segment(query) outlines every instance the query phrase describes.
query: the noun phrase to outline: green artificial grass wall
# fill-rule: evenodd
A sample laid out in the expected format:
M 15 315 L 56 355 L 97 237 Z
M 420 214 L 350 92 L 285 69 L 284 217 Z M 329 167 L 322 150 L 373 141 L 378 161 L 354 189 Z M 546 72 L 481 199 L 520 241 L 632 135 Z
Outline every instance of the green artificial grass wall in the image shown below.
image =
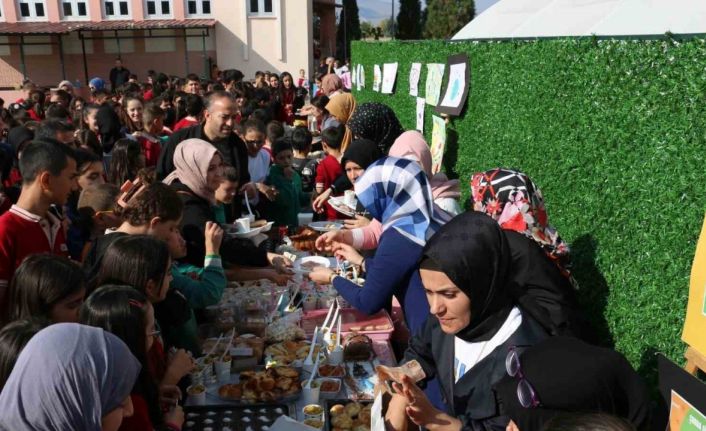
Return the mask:
M 620 40 L 562 39 L 518 42 L 354 42 L 351 63 L 365 66 L 366 88 L 353 92 L 358 102 L 377 101 L 393 107 L 405 129 L 415 129 L 415 98 L 408 94 L 410 63 L 445 63 L 448 55 L 467 52 L 471 62 L 471 84 L 466 110 L 446 127 L 450 138 L 443 161 L 446 172 L 462 181 L 466 199 L 471 172 L 502 166 L 525 171 L 543 190 L 550 221 L 572 248 L 575 276 L 580 284 L 580 300 L 598 328 L 605 344 L 612 344 L 654 383 L 654 352 L 661 351 L 680 364 L 685 347 L 680 339 L 687 303 L 690 269 L 706 203 L 706 48 L 705 40 Z M 373 64 L 399 62 L 395 93 L 390 95 L 372 92 Z M 426 106 L 424 135 L 431 140 L 431 107 Z M 418 95 L 424 96 L 426 66 L 422 67 Z

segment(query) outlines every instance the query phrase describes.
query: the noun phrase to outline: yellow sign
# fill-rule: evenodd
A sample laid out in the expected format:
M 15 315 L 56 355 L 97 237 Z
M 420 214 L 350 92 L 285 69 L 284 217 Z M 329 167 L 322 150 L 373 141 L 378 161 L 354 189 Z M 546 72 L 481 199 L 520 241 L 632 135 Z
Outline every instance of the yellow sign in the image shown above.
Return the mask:
M 694 349 L 701 354 L 706 356 L 706 218 L 705 218 L 697 245 L 691 272 L 689 295 L 686 318 L 682 336 L 682 340 Z

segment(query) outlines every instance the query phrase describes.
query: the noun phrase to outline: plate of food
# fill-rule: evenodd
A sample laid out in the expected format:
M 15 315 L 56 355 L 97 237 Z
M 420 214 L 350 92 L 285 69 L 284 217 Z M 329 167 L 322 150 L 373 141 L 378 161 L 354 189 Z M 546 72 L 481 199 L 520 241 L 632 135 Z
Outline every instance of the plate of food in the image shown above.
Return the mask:
M 218 396 L 224 400 L 233 401 L 237 401 L 245 403 L 254 403 L 278 401 L 292 399 L 297 397 L 301 391 L 300 377 L 299 373 L 296 369 L 289 367 L 281 366 L 279 367 L 273 367 L 260 371 L 244 371 L 239 374 L 239 383 L 226 384 L 219 387 L 218 392 Z
M 231 231 L 232 233 L 236 238 L 243 239 L 251 238 L 263 231 L 263 229 L 268 225 L 266 225 L 256 228 L 251 228 L 250 230 L 245 232 Z
M 327 406 L 325 422 L 329 425 L 329 429 L 344 429 L 369 430 L 371 421 L 372 402 L 361 401 L 355 401 L 340 399 L 338 400 L 327 400 L 326 405 Z
M 331 262 L 328 258 L 320 256 L 310 256 L 299 259 L 294 262 L 294 271 L 307 274 L 313 271 L 317 268 L 328 268 L 331 266 Z
M 310 348 L 310 342 L 305 340 L 299 341 L 292 341 L 291 340 L 273 344 L 265 348 L 265 354 L 267 357 L 281 365 L 288 365 L 297 360 L 304 360 L 308 355 Z M 319 350 L 318 346 L 314 346 L 315 354 Z
M 343 224 L 339 222 L 325 221 L 319 221 L 317 222 L 313 222 L 308 224 L 308 226 L 315 230 L 319 232 L 326 232 L 330 231 L 339 230 L 343 228 Z
M 355 207 L 352 207 L 346 204 L 343 195 L 339 197 L 329 197 L 328 203 L 338 212 L 344 215 L 351 217 L 355 217 Z

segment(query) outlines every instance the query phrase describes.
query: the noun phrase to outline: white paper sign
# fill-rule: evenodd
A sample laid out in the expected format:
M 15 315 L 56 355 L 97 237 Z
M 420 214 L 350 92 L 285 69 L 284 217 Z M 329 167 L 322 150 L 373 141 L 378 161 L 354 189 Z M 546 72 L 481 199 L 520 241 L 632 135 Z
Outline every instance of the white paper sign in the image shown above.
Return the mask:
M 375 66 L 374 64 L 373 91 L 379 92 L 380 90 L 382 78 L 382 74 L 380 66 L 376 64 Z
M 398 63 L 385 63 L 383 66 L 383 74 L 382 89 L 382 93 L 387 94 L 392 94 L 396 78 L 398 66 Z
M 357 81 L 357 77 L 358 65 L 356 65 L 352 67 L 351 76 L 351 83 L 354 85 L 356 85 Z
M 412 96 L 418 96 L 418 85 L 421 73 L 421 69 L 422 65 L 421 63 L 412 63 L 410 71 L 409 83 L 410 87 L 409 94 Z
M 418 96 L 416 99 L 416 129 L 421 132 L 423 132 L 424 123 L 424 119 L 425 99 Z
M 363 64 L 359 65 L 360 68 L 358 76 L 358 82 L 359 88 L 358 87 L 359 91 L 361 87 L 364 88 L 365 88 L 366 84 L 365 83 L 365 72 Z
M 426 103 L 435 106 L 438 104 L 440 96 L 444 72 L 445 68 L 445 64 L 427 64 L 426 91 L 425 95 L 426 99 Z

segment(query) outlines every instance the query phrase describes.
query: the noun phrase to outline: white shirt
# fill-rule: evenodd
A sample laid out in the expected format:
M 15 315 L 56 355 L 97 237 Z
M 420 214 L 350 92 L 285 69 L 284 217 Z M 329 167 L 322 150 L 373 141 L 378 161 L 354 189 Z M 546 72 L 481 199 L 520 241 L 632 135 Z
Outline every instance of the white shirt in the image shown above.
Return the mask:
M 251 179 L 253 183 L 263 182 L 267 176 L 270 162 L 270 157 L 269 153 L 265 149 L 261 149 L 255 157 L 248 157 L 248 171 L 250 175 Z
M 507 341 L 514 332 L 518 329 L 522 322 L 522 315 L 518 307 L 514 307 L 510 312 L 506 320 L 494 336 L 490 339 L 486 341 L 473 343 L 465 341 L 455 336 L 454 351 L 454 376 L 456 382 L 467 372 L 498 347 Z

